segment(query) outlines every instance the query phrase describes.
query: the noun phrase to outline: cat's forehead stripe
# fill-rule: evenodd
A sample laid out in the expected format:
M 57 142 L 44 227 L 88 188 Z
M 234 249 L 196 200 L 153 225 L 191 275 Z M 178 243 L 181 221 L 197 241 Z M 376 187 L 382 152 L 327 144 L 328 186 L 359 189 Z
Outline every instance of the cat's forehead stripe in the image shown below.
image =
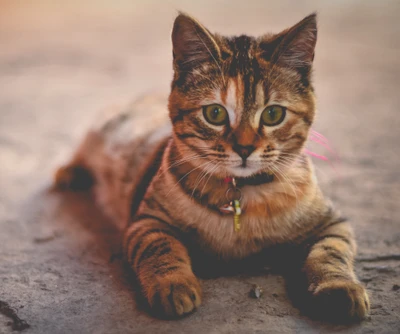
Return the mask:
M 245 87 L 244 83 L 243 78 L 239 73 L 236 77 L 231 77 L 228 82 L 226 90 L 221 90 L 220 94 L 222 102 L 226 107 L 230 117 L 230 122 L 233 127 L 237 126 L 241 121 L 243 117 L 244 107 L 244 95 L 243 97 Z
M 232 52 L 232 56 L 230 60 L 229 68 L 228 72 L 231 77 L 238 78 L 238 87 L 240 87 L 240 100 L 242 100 L 243 110 L 246 113 L 246 109 L 250 108 L 254 105 L 256 96 L 256 87 L 260 76 L 259 71 L 259 67 L 255 53 L 256 47 L 255 40 L 247 36 L 240 36 L 231 39 L 228 44 Z
M 231 125 L 231 126 L 235 126 L 235 125 L 240 118 L 240 112 L 238 109 L 238 98 L 237 100 L 238 92 L 237 81 L 233 80 L 234 79 L 229 79 L 226 89 L 220 91 L 220 94 L 221 100 L 228 112 Z
M 238 74 L 238 76 L 230 78 L 227 83 L 227 88 L 219 91 L 219 92 L 215 94 L 221 98 L 216 102 L 221 102 L 226 108 L 228 112 L 230 119 L 231 126 L 235 127 L 243 120 L 250 120 L 254 127 L 258 127 L 258 120 L 253 120 L 254 116 L 254 110 L 264 107 L 265 103 L 264 102 L 265 97 L 263 84 L 260 82 L 257 83 L 254 88 L 254 99 L 251 106 L 255 108 L 249 108 L 249 105 L 245 111 L 244 104 L 244 82 L 242 76 Z
M 243 87 L 244 87 L 242 78 L 239 74 L 236 78 L 236 84 L 237 88 L 236 92 L 237 110 L 235 111 L 241 115 L 243 111 Z

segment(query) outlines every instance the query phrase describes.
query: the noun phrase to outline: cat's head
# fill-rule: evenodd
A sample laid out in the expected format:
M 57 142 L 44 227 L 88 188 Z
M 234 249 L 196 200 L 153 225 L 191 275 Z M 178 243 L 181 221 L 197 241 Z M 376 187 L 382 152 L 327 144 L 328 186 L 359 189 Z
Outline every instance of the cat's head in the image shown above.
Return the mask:
M 246 177 L 263 172 L 273 172 L 286 166 L 300 153 L 315 115 L 315 102 L 311 79 L 312 64 L 317 35 L 316 15 L 312 14 L 294 26 L 276 35 L 270 34 L 255 38 L 243 35 L 238 37 L 225 37 L 212 33 L 194 19 L 181 13 L 175 20 L 172 34 L 174 74 L 169 101 L 170 116 L 173 126 L 175 139 L 180 150 L 186 155 L 199 156 L 211 165 L 213 169 L 212 173 L 225 176 Z

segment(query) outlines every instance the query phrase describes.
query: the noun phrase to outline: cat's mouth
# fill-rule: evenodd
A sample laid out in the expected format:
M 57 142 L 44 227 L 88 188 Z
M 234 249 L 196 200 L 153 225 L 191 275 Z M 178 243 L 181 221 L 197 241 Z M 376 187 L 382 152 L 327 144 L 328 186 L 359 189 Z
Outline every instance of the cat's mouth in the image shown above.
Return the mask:
M 264 169 L 259 166 L 248 161 L 241 161 L 241 162 L 235 165 L 227 166 L 226 168 L 228 172 L 231 176 L 238 177 L 249 177 L 259 173 Z

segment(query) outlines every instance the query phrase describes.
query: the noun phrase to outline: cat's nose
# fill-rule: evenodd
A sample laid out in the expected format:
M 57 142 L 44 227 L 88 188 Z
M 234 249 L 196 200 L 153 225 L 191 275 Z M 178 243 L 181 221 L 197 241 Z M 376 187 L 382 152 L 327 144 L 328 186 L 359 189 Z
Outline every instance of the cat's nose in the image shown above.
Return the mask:
M 246 160 L 251 154 L 255 149 L 255 146 L 251 145 L 244 146 L 242 145 L 237 144 L 233 146 L 233 150 L 244 160 Z

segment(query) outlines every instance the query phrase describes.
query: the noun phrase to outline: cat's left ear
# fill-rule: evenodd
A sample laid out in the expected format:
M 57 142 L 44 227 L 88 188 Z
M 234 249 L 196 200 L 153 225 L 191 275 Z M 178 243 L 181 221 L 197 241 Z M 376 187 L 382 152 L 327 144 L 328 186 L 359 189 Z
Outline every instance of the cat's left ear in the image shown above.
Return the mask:
M 172 35 L 173 50 L 174 64 L 181 70 L 188 70 L 208 61 L 218 61 L 220 58 L 220 50 L 218 45 L 213 36 L 203 25 L 193 18 L 185 14 L 181 13 L 175 20 Z
M 283 67 L 287 67 L 300 70 L 307 73 L 311 70 L 317 38 L 317 26 L 316 13 L 313 13 L 292 27 L 282 32 L 276 36 L 266 44 L 265 55 L 267 55 L 270 61 Z M 259 47 L 263 48 L 263 43 L 261 42 Z

